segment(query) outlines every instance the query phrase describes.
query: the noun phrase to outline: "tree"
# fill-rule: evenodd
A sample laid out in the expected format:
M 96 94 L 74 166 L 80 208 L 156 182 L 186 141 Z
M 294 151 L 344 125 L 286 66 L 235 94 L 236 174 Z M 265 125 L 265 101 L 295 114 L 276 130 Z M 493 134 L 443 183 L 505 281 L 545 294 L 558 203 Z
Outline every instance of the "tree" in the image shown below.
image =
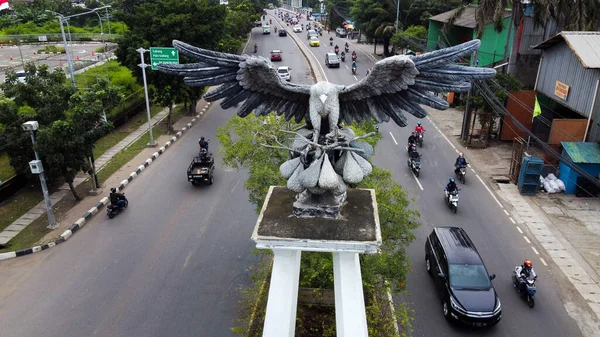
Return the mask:
M 383 45 L 384 49 L 383 53 L 386 57 L 390 55 L 389 48 L 390 40 L 392 36 L 393 36 L 395 31 L 395 26 L 391 23 L 387 22 L 383 22 L 375 31 L 374 36 L 377 38 L 381 38 L 383 41 Z
M 47 64 L 36 67 L 34 63 L 27 63 L 24 69 L 29 75 L 23 83 L 18 79 L 14 71 L 7 71 L 5 83 L 0 84 L 0 90 L 4 91 L 5 97 L 11 100 L 13 104 L 6 102 L 0 106 L 0 123 L 4 125 L 4 135 L 12 141 L 6 149 L 9 156 L 10 163 L 16 173 L 28 172 L 28 163 L 34 156 L 29 137 L 21 128 L 21 124 L 30 120 L 38 121 L 40 128 L 51 125 L 54 121 L 62 119 L 69 106 L 69 100 L 76 90 L 65 79 L 65 74 L 61 69 L 50 72 Z
M 107 81 L 100 81 L 92 86 L 90 90 L 77 92 L 65 79 L 65 74 L 60 68 L 50 73 L 45 65 L 36 68 L 34 64 L 26 64 L 26 72 L 30 74 L 22 84 L 13 72 L 7 72 L 6 83 L 0 85 L 9 99 L 3 100 L 0 105 L 0 122 L 3 126 L 2 131 L 5 136 L 12 141 L 7 148 L 11 165 L 17 173 L 28 172 L 28 163 L 34 156 L 28 134 L 22 131 L 21 124 L 27 121 L 34 120 L 39 122 L 35 146 L 39 153 L 49 180 L 63 179 L 68 183 L 75 198 L 81 200 L 73 185 L 73 181 L 77 173 L 81 171 L 90 172 L 90 166 L 87 158 L 91 155 L 93 143 L 109 129 L 110 125 L 99 124 L 103 111 L 109 110 L 119 104 L 121 95 L 117 88 L 108 85 Z
M 376 37 L 376 30 L 384 23 L 394 23 L 396 18 L 396 2 L 391 0 L 385 0 L 381 1 L 375 0 L 355 0 L 352 5 L 350 11 L 350 15 L 354 18 L 359 29 L 364 32 L 369 40 Z
M 271 116 L 260 118 L 251 115 L 245 118 L 234 117 L 225 125 L 219 128 L 217 137 L 222 146 L 219 150 L 223 155 L 224 164 L 234 168 L 247 168 L 250 174 L 244 186 L 249 192 L 249 199 L 256 207 L 257 213 L 261 208 L 270 185 L 285 185 L 286 181 L 280 175 L 279 166 L 288 159 L 288 151 L 265 148 L 262 144 L 272 144 L 276 137 L 281 141 L 288 137 L 278 130 L 292 130 L 298 127 L 298 124 L 287 122 L 281 117 Z M 383 241 L 380 255 L 361 255 L 361 265 L 364 285 L 367 291 L 379 285 L 381 277 L 389 282 L 394 290 L 401 291 L 404 287 L 409 266 L 404 249 L 415 238 L 412 232 L 418 225 L 418 211 L 409 209 L 409 199 L 406 191 L 394 181 L 390 171 L 374 167 L 373 173 L 358 185 L 362 188 L 374 188 L 376 191 Z M 332 268 L 324 268 L 331 263 L 331 254 L 304 254 L 301 284 L 312 287 L 332 287 L 333 278 Z M 375 125 L 371 122 L 367 122 L 352 126 L 358 136 L 375 130 Z M 381 137 L 373 137 L 366 139 L 374 146 Z
M 131 70 L 137 78 L 141 80 L 142 75 L 139 67 L 140 57 L 136 49 L 142 47 L 146 49 L 155 46 L 170 47 L 174 39 L 190 42 L 199 47 L 217 50 L 222 39 L 227 37 L 227 26 L 225 22 L 227 15 L 227 6 L 217 6 L 215 1 L 201 0 L 155 0 L 146 2 L 136 1 L 126 1 L 131 6 L 119 16 L 130 29 L 118 42 L 118 48 L 115 54 L 120 62 Z M 169 108 L 168 129 L 172 131 L 172 108 L 177 99 L 181 97 L 181 93 L 184 89 L 183 79 L 177 76 L 171 76 L 147 69 L 148 82 L 153 88 L 153 100 L 163 106 Z M 180 54 L 180 63 L 188 63 L 188 59 Z
M 522 88 L 522 84 L 514 75 L 506 73 L 498 73 L 493 79 L 487 80 L 489 84 L 496 81 L 497 85 L 493 84 L 490 86 L 494 92 L 495 96 L 499 101 L 504 103 L 509 96 L 511 92 L 517 91 Z M 483 96 L 485 94 L 476 89 L 476 94 L 471 97 L 471 109 L 492 114 L 491 122 L 488 124 L 486 119 L 480 119 L 481 125 L 480 123 L 481 129 L 488 130 L 488 135 L 495 127 L 496 120 L 499 116 L 499 115 Z
M 407 49 L 411 49 L 414 51 L 424 52 L 426 48 L 427 30 L 422 26 L 415 26 L 413 25 L 404 30 L 401 30 L 394 34 L 390 40 L 394 45 L 396 47 Z

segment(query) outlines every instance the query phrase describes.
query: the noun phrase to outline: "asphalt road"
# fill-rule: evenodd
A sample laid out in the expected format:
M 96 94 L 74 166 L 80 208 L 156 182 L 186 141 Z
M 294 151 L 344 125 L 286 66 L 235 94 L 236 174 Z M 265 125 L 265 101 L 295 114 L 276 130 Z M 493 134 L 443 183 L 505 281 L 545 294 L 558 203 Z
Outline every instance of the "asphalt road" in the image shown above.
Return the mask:
M 20 46 L 20 52 L 18 46 L 14 45 L 3 45 L 0 49 L 0 69 L 7 67 L 16 67 L 12 70 L 19 71 L 23 69 L 22 64 L 29 62 L 34 61 L 36 65 L 45 64 L 52 68 L 63 65 L 67 66 L 66 54 L 51 55 L 40 54 L 36 52 L 45 45 L 24 45 Z M 88 43 L 68 45 L 71 52 L 72 61 L 76 62 L 77 56 L 81 59 L 92 59 L 97 56 L 92 56 L 92 52 L 104 45 L 99 42 Z M 0 72 L 0 82 L 4 82 L 4 70 Z M 63 47 L 63 43 L 57 44 L 57 46 Z
M 417 240 L 407 249 L 413 268 L 408 280 L 408 296 L 397 296 L 397 300 L 406 300 L 414 311 L 413 336 L 463 336 L 467 335 L 506 336 L 582 336 L 577 324 L 567 313 L 561 299 L 568 295 L 559 292 L 560 286 L 554 279 L 549 269 L 542 264 L 509 217 L 471 169 L 468 173 L 465 186 L 458 182 L 461 193 L 458 213 L 454 215 L 443 201 L 443 190 L 449 178 L 453 173 L 457 152 L 441 133 L 437 131 L 428 119 L 422 120 L 426 130 L 424 147 L 418 151 L 423 155 L 421 175 L 417 180 L 407 166 L 406 142 L 417 121 L 415 117 L 408 115 L 409 127 L 401 128 L 392 122 L 379 126 L 383 137 L 376 149 L 376 153 L 372 160 L 375 165 L 392 171 L 397 182 L 408 190 L 421 214 L 422 225 L 416 232 Z M 502 321 L 491 330 L 471 329 L 448 324 L 442 314 L 441 300 L 434 288 L 433 282 L 425 271 L 424 256 L 424 241 L 434 226 L 460 226 L 465 229 L 477 247 L 489 272 L 498 275 L 493 282 L 503 305 Z M 335 50 L 329 43 L 329 37 L 333 37 L 341 52 L 347 39 L 337 38 L 333 30 L 329 36 L 326 31 L 320 37 L 321 47 L 308 47 L 314 57 L 323 68 L 328 81 L 340 84 L 351 84 L 366 76 L 366 71 L 375 63 L 357 48 L 357 76 L 351 74 L 349 57 L 337 68 L 327 68 L 324 62 L 326 53 Z M 532 259 L 538 276 L 538 294 L 535 308 L 531 309 L 518 297 L 512 285 L 511 276 L 514 266 L 521 263 L 526 258 Z M 297 34 L 307 46 L 306 31 Z M 350 52 L 355 49 L 351 45 Z
M 247 268 L 256 263 L 257 258 L 252 252 L 254 245 L 250 238 L 257 217 L 243 186 L 248 174 L 224 168 L 216 150 L 219 146 L 216 136 L 217 128 L 227 122 L 235 113 L 234 109 L 224 110 L 214 105 L 206 117 L 128 186 L 125 191 L 130 201 L 129 208 L 110 221 L 104 213 L 97 215 L 67 242 L 50 250 L 0 263 L 0 335 L 9 337 L 32 336 L 62 337 L 101 336 L 157 336 L 233 336 L 229 329 L 234 325 L 240 286 L 248 285 L 250 278 Z M 296 52 L 290 38 L 280 38 L 273 34 L 264 36 L 256 27 L 250 47 L 256 41 L 261 55 L 268 55 L 271 49 L 279 48 L 285 51 L 282 64 L 293 67 L 293 82 L 309 83 L 313 80 L 306 75 L 308 67 L 302 55 Z M 209 137 L 216 164 L 215 183 L 211 186 L 193 186 L 187 181 L 185 172 L 198 147 L 197 142 L 200 136 Z

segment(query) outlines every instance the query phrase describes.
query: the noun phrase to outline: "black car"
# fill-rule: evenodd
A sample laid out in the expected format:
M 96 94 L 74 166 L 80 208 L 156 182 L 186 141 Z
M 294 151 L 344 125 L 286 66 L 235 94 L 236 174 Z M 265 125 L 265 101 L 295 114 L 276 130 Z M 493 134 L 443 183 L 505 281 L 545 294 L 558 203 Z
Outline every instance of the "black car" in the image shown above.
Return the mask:
M 287 36 L 287 31 L 284 29 L 280 29 L 279 32 L 279 36 Z
M 474 326 L 494 326 L 501 318 L 501 303 L 491 282 L 495 278 L 495 274 L 489 275 L 481 258 L 473 243 L 464 230 L 458 227 L 436 227 L 427 238 L 425 245 L 425 259 L 427 272 L 433 276 L 435 283 L 441 294 L 442 304 L 442 311 L 446 319 L 459 321 Z

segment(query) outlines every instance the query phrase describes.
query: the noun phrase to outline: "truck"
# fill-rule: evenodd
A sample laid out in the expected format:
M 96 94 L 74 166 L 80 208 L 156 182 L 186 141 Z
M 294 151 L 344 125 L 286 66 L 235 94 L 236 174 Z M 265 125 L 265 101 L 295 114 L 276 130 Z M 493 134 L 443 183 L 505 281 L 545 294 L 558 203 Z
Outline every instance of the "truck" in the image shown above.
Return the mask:
M 270 26 L 266 24 L 264 25 L 263 26 L 263 34 L 270 34 Z
M 192 185 L 203 183 L 212 185 L 214 180 L 214 158 L 211 156 L 197 156 L 199 157 L 194 157 L 192 161 L 187 170 L 187 175 L 188 181 L 192 183 Z

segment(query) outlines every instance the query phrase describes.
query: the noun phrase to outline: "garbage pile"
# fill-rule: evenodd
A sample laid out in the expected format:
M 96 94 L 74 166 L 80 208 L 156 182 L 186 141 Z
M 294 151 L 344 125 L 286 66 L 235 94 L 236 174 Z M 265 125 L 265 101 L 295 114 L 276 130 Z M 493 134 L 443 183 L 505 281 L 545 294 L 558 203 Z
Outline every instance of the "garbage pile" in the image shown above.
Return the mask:
M 554 174 L 550 173 L 545 178 L 540 175 L 539 179 L 541 187 L 548 193 L 550 194 L 555 193 L 564 192 L 566 189 L 564 182 L 556 177 Z

